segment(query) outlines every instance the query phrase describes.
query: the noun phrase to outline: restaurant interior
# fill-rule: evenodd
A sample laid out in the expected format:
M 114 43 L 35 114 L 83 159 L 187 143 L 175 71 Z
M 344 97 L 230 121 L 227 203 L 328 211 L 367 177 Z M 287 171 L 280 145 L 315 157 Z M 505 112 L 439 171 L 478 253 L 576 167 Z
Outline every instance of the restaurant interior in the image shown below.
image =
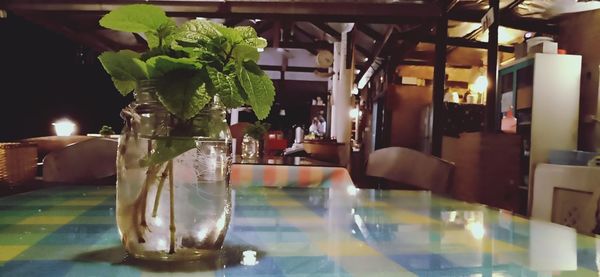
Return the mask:
M 0 276 L 116 276 L 208 274 L 214 276 L 597 276 L 600 271 L 600 123 L 600 2 L 552 0 L 276 0 L 253 1 L 205 0 L 121 1 L 89 0 L 0 0 L 0 92 L 4 95 L 0 120 Z M 163 58 L 162 62 L 190 70 L 191 57 L 196 58 L 195 69 L 210 77 L 202 87 L 207 99 L 191 116 L 181 119 L 162 92 L 168 72 L 151 81 L 152 67 L 146 69 L 147 80 L 133 82 L 133 94 L 122 93 L 116 73 L 101 57 L 107 53 L 131 53 L 129 59 L 160 68 L 143 57 L 166 47 L 180 56 Z M 218 85 L 202 55 L 187 49 L 191 42 L 175 35 L 170 45 L 156 47 L 145 24 L 157 7 L 178 32 L 192 25 L 194 33 L 208 29 L 224 36 L 247 29 L 224 57 L 228 61 L 243 56 L 233 50 L 239 43 L 257 53 L 256 60 L 242 59 L 230 73 L 226 61 L 220 74 L 231 86 Z M 108 25 L 109 12 L 128 9 L 147 12 L 140 17 L 121 17 L 141 25 Z M 269 110 L 263 113 L 252 93 L 266 93 L 274 90 Z M 211 94 L 211 89 L 242 94 L 242 103 L 231 108 L 221 93 Z M 199 98 L 183 79 L 169 87 Z M 185 139 L 178 133 L 187 121 L 197 132 Z M 156 85 L 156 91 L 147 94 L 148 84 Z M 193 38 L 200 44 L 204 34 Z

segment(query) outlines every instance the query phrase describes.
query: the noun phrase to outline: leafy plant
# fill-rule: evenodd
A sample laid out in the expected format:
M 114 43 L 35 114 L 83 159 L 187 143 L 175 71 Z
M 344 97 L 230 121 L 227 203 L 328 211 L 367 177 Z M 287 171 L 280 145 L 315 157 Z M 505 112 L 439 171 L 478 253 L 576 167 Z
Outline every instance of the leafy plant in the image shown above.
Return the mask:
M 197 19 L 188 21 L 179 26 L 158 7 L 144 4 L 135 4 L 121 7 L 112 11 L 100 20 L 100 25 L 106 28 L 119 31 L 137 33 L 146 38 L 149 49 L 142 53 L 126 50 L 115 52 L 105 52 L 100 55 L 99 59 L 107 73 L 111 76 L 115 86 L 121 94 L 126 95 L 136 89 L 138 81 L 152 79 L 158 80 L 156 97 L 171 114 L 186 121 L 196 115 L 216 94 L 226 108 L 234 108 L 247 104 L 251 106 L 259 120 L 268 117 L 275 93 L 273 83 L 257 64 L 259 57 L 258 48 L 267 47 L 267 41 L 259 36 L 252 27 L 245 26 L 230 28 L 218 23 Z
M 146 221 L 149 188 L 157 183 L 152 215 L 156 217 L 160 199 L 165 183 L 168 183 L 170 196 L 170 241 L 169 254 L 174 253 L 175 245 L 173 159 L 190 149 L 196 148 L 196 141 L 186 135 L 190 129 L 199 130 L 212 130 L 215 124 L 223 124 L 222 120 L 207 120 L 200 122 L 196 116 L 215 95 L 226 108 L 235 108 L 246 104 L 251 106 L 259 120 L 267 117 L 274 99 L 275 91 L 272 81 L 258 66 L 259 48 L 267 47 L 267 41 L 259 36 L 252 27 L 245 26 L 232 28 L 206 20 L 190 20 L 178 26 L 163 10 L 155 6 L 143 4 L 136 4 L 119 7 L 101 18 L 100 25 L 108 29 L 139 34 L 147 40 L 148 49 L 141 53 L 128 50 L 103 52 L 99 57 L 100 62 L 111 77 L 116 89 L 124 96 L 135 90 L 142 80 L 154 80 L 156 85 L 155 97 L 175 119 L 176 124 L 169 134 L 174 137 L 153 138 L 156 142 L 151 151 L 138 162 L 141 167 L 147 167 L 145 179 L 131 209 L 133 227 L 140 243 L 145 243 L 144 232 L 150 230 Z M 119 151 L 125 152 L 125 147 Z
M 257 140 L 261 141 L 266 133 L 267 133 L 271 126 L 269 123 L 263 123 L 259 121 L 257 121 L 253 124 L 249 125 L 244 129 L 244 133 L 253 138 Z
M 103 136 L 107 136 L 114 135 L 115 133 L 111 126 L 103 125 L 99 131 L 99 134 Z

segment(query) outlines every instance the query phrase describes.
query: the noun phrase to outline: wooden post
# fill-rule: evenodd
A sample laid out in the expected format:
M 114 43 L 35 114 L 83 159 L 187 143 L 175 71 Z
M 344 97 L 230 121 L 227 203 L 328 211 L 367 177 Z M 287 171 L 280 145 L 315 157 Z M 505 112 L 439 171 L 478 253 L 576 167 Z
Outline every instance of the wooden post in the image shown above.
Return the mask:
M 488 42 L 487 65 L 487 75 L 488 83 L 486 99 L 486 116 L 485 129 L 487 132 L 491 132 L 495 131 L 497 123 L 495 122 L 499 119 L 496 113 L 496 91 L 497 85 L 498 63 L 498 38 L 499 16 L 498 9 L 499 11 L 499 0 L 489 0 L 490 8 L 493 9 L 494 21 L 490 26 L 488 30 L 489 37 Z
M 436 37 L 434 74 L 433 87 L 433 117 L 431 145 L 431 154 L 440 157 L 442 152 L 443 125 L 446 124 L 443 106 L 443 101 L 445 92 L 446 70 L 446 58 L 447 40 L 448 34 L 447 30 L 448 26 L 447 5 L 447 0 L 442 0 L 440 4 L 442 8 L 442 14 L 438 20 L 436 27 Z

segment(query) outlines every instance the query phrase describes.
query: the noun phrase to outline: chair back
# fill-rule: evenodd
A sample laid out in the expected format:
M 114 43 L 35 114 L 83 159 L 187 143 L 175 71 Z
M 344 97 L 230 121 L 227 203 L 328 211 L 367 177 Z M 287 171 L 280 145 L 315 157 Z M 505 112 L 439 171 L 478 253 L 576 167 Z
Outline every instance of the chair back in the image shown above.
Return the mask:
M 46 182 L 59 182 L 70 183 L 86 181 L 91 181 L 109 177 L 116 174 L 116 158 L 118 141 L 104 138 L 94 138 L 92 139 L 83 141 L 72 144 L 59 150 L 48 153 L 43 160 L 43 180 Z
M 241 154 L 241 146 L 246 127 L 250 125 L 251 125 L 251 123 L 245 122 L 240 122 L 229 126 L 232 138 L 236 139 L 235 149 L 236 153 L 236 155 Z
M 451 181 L 452 173 L 454 169 L 454 164 L 436 157 L 412 149 L 400 147 L 390 147 L 377 150 L 369 155 L 366 172 L 367 176 L 380 177 L 392 181 L 432 191 L 436 193 L 443 193 L 447 192 Z

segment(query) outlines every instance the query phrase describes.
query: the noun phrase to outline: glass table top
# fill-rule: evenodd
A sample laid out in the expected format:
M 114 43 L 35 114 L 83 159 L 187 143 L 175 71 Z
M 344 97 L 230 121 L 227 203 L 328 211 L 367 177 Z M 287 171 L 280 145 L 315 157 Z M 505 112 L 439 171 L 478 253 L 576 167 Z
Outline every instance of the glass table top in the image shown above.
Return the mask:
M 577 234 L 574 229 L 550 223 L 523 219 L 507 212 L 490 209 L 485 206 L 460 202 L 436 196 L 428 192 L 402 191 L 359 190 L 350 185 L 338 185 L 328 188 L 279 188 L 247 187 L 233 190 L 234 212 L 223 250 L 198 261 L 181 263 L 144 262 L 128 258 L 121 246 L 115 222 L 115 187 L 58 187 L 0 198 L 0 276 L 145 276 L 150 275 L 237 276 L 531 276 L 567 275 L 574 276 L 598 276 L 597 259 L 600 247 L 600 240 Z

